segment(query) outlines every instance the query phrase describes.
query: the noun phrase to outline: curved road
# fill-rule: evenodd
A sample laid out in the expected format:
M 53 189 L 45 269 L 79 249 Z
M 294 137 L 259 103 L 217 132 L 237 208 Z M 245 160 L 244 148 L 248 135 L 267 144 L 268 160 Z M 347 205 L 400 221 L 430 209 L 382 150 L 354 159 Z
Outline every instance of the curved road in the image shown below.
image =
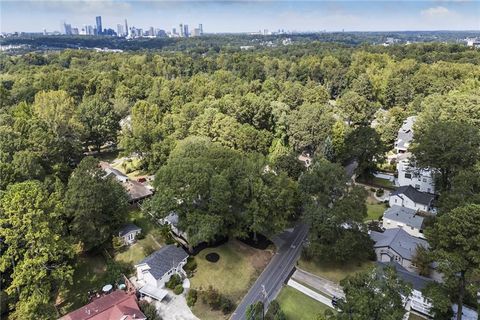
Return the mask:
M 230 319 L 235 320 L 244 320 L 246 311 L 248 306 L 258 301 L 263 301 L 267 308 L 271 300 L 275 299 L 296 263 L 301 252 L 302 244 L 306 237 L 308 232 L 308 227 L 304 224 L 299 224 L 290 232 L 281 235 L 285 240 L 275 255 L 243 299 L 240 303 Z

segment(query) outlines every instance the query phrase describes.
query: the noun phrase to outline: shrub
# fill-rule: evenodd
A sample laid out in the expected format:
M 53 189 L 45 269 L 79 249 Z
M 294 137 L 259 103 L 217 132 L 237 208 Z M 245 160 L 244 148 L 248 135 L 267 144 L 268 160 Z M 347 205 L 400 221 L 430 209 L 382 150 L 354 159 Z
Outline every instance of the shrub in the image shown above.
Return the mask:
M 228 298 L 224 296 L 221 296 L 221 298 L 220 307 L 223 313 L 226 314 L 230 313 L 234 308 L 234 303 Z
M 380 197 L 384 195 L 384 189 L 380 188 L 378 189 L 377 189 L 376 193 L 375 193 L 377 197 Z
M 136 239 L 139 240 L 145 239 L 146 236 L 144 231 L 142 231 L 136 235 Z
M 209 287 L 202 295 L 202 301 L 207 304 L 214 310 L 220 310 L 225 314 L 229 313 L 230 312 L 234 309 L 234 303 L 227 297 L 221 294 L 215 289 L 211 286 L 209 286 Z
M 183 268 L 189 275 L 193 273 L 196 269 L 197 267 L 197 263 L 194 257 L 189 257 L 186 264 Z
M 176 295 L 180 295 L 183 291 L 184 289 L 182 285 L 183 284 L 179 284 L 175 286 L 173 290 L 173 291 Z
M 193 289 L 191 289 L 188 291 L 187 298 L 187 304 L 189 307 L 193 307 L 194 306 L 196 302 L 198 297 L 198 293 L 197 290 Z
M 112 245 L 114 250 L 118 252 L 122 250 L 125 246 L 125 244 L 122 238 L 117 236 L 114 236 L 112 239 Z
M 146 301 L 141 301 L 139 304 L 139 306 L 141 310 L 148 320 L 162 320 L 161 318 L 158 314 L 156 309 L 154 305 L 149 303 Z
M 165 286 L 168 288 L 173 290 L 176 286 L 181 285 L 181 277 L 177 274 L 175 274 L 171 276 L 169 280 L 166 284 Z

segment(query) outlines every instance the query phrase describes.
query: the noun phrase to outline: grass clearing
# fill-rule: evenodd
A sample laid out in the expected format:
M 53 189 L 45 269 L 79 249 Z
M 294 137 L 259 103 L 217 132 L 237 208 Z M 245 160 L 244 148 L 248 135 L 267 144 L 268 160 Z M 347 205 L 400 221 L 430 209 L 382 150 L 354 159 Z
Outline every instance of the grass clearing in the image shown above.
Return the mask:
M 386 205 L 384 203 L 380 203 L 372 204 L 367 203 L 366 205 L 367 207 L 367 216 L 364 220 L 364 221 L 375 220 L 375 221 L 379 220 L 379 217 L 381 217 L 386 209 L 387 209 Z
M 407 320 L 424 320 L 428 318 L 422 317 L 421 316 L 411 313 L 410 312 L 409 319 Z
M 280 305 L 282 310 L 285 314 L 287 320 L 308 320 L 313 319 L 319 314 L 324 314 L 325 310 L 333 310 L 326 305 L 325 305 L 313 299 L 299 291 L 289 286 L 285 286 L 281 291 L 276 300 L 278 301 Z
M 327 279 L 334 282 L 338 283 L 345 278 L 350 275 L 360 272 L 370 270 L 374 266 L 375 262 L 369 261 L 363 263 L 359 265 L 352 263 L 345 265 L 321 264 L 314 261 L 308 261 L 302 258 L 301 258 L 298 263 L 299 268 L 323 278 Z
M 192 278 L 190 278 L 192 288 L 199 290 L 207 289 L 210 285 L 229 298 L 236 304 L 238 304 L 255 280 L 263 270 L 270 260 L 272 253 L 270 250 L 259 250 L 251 247 L 237 240 L 230 240 L 229 242 L 214 248 L 207 248 L 201 251 L 195 258 L 197 264 L 197 268 Z M 225 319 L 229 316 L 220 312 L 210 310 L 209 306 L 203 304 L 200 297 L 192 310 L 196 316 L 202 319 Z M 206 255 L 213 252 L 219 254 L 220 258 L 215 264 L 206 260 Z
M 384 179 L 377 177 L 373 177 L 371 181 L 376 185 L 385 187 L 386 188 L 390 188 L 390 189 L 395 187 L 391 180 Z
M 100 253 L 95 255 L 86 255 L 79 257 L 75 266 L 74 267 L 73 283 L 66 288 L 60 295 L 62 300 L 58 306 L 59 310 L 63 314 L 76 309 L 88 302 L 88 291 L 100 290 L 106 283 L 107 270 L 105 258 Z

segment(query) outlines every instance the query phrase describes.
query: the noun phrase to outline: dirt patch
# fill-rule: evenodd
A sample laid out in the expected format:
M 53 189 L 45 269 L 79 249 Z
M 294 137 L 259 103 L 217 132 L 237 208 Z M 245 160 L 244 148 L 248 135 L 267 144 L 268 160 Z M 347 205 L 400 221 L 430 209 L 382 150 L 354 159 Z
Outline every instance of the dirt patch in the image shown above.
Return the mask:
M 218 261 L 220 258 L 219 254 L 214 252 L 210 253 L 208 253 L 205 257 L 207 261 L 214 263 L 218 262 Z

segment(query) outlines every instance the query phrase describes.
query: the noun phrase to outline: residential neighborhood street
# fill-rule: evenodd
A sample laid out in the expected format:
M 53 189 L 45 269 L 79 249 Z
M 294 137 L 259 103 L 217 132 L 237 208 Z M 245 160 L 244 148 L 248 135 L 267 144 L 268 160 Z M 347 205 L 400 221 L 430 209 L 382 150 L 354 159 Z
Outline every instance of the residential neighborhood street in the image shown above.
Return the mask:
M 287 279 L 301 253 L 302 244 L 306 237 L 308 232 L 308 227 L 303 224 L 299 224 L 290 232 L 284 233 L 278 237 L 284 240 L 278 251 L 267 266 L 238 306 L 231 318 L 233 320 L 245 319 L 245 314 L 248 306 L 257 301 L 263 301 L 266 306 L 277 296 L 283 284 Z

